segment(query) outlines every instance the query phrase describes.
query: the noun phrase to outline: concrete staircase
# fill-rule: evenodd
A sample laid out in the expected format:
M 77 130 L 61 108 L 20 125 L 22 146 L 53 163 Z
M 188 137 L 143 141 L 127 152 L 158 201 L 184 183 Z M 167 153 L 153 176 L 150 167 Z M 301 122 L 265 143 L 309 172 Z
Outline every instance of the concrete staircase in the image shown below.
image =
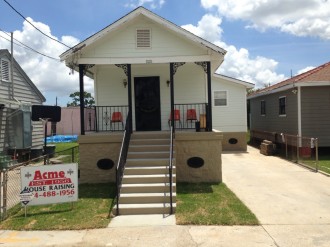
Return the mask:
M 169 172 L 170 142 L 170 132 L 134 132 L 131 137 L 126 165 L 123 178 L 120 198 L 119 199 L 119 215 L 154 214 L 170 214 L 170 195 Z M 173 161 L 173 213 L 175 212 L 176 192 L 176 177 L 175 160 Z

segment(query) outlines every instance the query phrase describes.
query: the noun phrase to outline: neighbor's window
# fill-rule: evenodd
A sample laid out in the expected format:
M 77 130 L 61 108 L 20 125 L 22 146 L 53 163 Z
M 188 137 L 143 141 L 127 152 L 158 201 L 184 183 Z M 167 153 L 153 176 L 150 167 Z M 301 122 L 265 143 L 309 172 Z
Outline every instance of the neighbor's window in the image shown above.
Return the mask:
M 264 116 L 266 115 L 266 104 L 265 100 L 263 100 L 259 103 L 261 103 L 261 115 Z
M 136 47 L 139 48 L 151 48 L 151 29 L 137 29 L 136 32 Z
M 227 106 L 227 91 L 214 91 L 214 106 Z
M 9 82 L 10 80 L 10 65 L 9 61 L 5 59 L 1 59 L 0 61 L 2 62 L 0 63 L 1 69 L 1 79 L 2 81 L 6 81 Z
M 279 100 L 279 115 L 286 115 L 286 97 L 284 96 L 285 97 L 280 97 Z

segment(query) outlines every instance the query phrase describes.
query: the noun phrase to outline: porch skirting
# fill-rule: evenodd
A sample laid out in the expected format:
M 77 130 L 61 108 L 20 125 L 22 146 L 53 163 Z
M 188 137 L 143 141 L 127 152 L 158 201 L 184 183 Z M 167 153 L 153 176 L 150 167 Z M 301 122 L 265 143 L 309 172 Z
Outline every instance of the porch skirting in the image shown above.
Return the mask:
M 175 141 L 176 172 L 177 182 L 190 182 L 194 183 L 201 182 L 222 182 L 222 167 L 221 158 L 223 133 L 219 132 L 193 132 L 177 131 Z M 80 157 L 79 164 L 80 174 L 79 183 L 96 183 L 115 182 L 115 169 L 117 165 L 123 134 L 121 133 L 102 134 L 96 134 L 83 135 L 78 138 Z M 104 170 L 99 168 L 97 164 L 100 159 L 109 159 L 113 161 L 114 165 L 111 169 Z M 197 167 L 189 163 L 195 160 L 199 160 Z
M 247 132 L 222 132 L 223 134 L 222 146 L 223 151 L 247 151 Z

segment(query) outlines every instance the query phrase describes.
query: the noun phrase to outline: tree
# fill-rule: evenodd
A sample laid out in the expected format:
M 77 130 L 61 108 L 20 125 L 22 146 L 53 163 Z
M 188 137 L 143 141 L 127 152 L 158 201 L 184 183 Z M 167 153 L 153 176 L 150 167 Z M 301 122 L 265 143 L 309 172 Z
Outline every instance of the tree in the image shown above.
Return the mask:
M 80 106 L 80 92 L 75 92 L 68 95 L 72 98 L 72 102 L 70 103 L 69 101 L 67 104 L 68 107 L 73 106 Z M 91 94 L 85 91 L 84 94 L 84 104 L 86 107 L 90 107 L 95 105 L 95 101 Z

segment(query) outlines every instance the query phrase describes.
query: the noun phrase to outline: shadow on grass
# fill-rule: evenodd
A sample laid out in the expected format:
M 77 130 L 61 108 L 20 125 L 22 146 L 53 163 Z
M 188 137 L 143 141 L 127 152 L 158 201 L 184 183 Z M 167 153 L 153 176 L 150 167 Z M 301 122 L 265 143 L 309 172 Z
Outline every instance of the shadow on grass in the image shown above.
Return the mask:
M 194 184 L 188 183 L 178 183 L 177 186 L 177 193 L 182 194 L 192 194 L 209 193 L 213 193 L 212 185 L 219 185 L 219 183 L 198 183 Z
M 80 184 L 79 187 L 79 198 L 83 199 L 84 198 L 94 198 L 105 199 L 109 198 L 114 199 L 116 195 L 116 185 L 113 183 L 100 183 L 98 184 Z

